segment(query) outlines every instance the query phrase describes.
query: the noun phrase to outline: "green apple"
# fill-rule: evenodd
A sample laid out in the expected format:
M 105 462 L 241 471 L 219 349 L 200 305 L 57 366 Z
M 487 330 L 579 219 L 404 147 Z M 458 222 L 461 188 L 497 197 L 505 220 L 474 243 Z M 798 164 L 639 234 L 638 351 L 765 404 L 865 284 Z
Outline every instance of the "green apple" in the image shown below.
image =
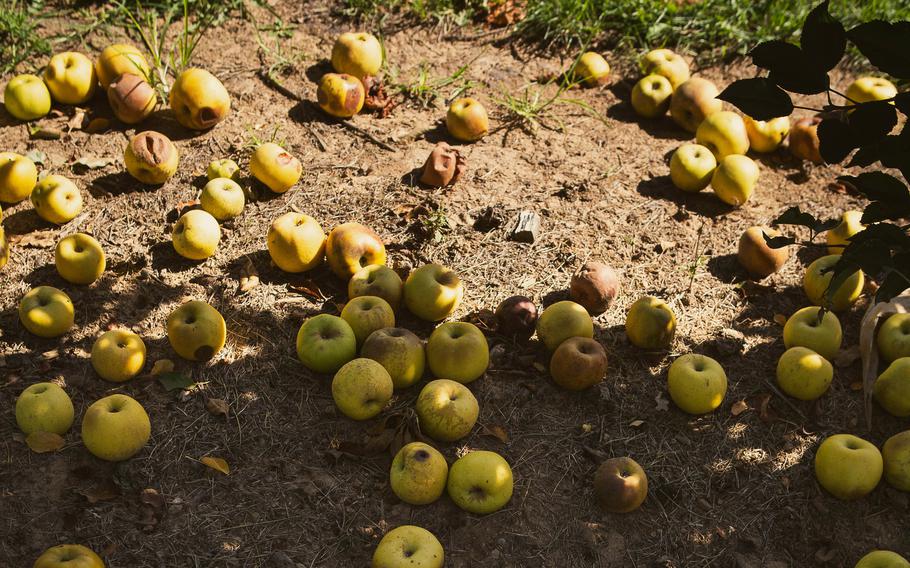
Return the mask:
M 127 329 L 115 329 L 104 333 L 94 343 L 91 352 L 91 362 L 95 371 L 102 379 L 114 382 L 123 382 L 133 378 L 141 372 L 146 360 L 146 347 L 140 336 Z
M 875 399 L 886 411 L 894 416 L 903 418 L 910 417 L 910 357 L 902 357 L 893 361 L 879 376 L 873 384 L 873 394 Z
M 877 447 L 870 442 L 849 434 L 831 435 L 822 442 L 817 451 L 814 464 L 816 477 L 820 485 L 835 497 L 846 501 L 860 499 L 873 491 L 878 484 L 883 474 L 883 458 Z
M 863 213 L 861 211 L 852 210 L 842 213 L 840 224 L 826 232 L 826 242 L 829 254 L 842 254 L 844 249 L 849 243 L 849 239 L 866 228 L 861 221 Z
M 663 115 L 668 111 L 673 90 L 671 83 L 666 77 L 656 74 L 651 74 L 644 77 L 636 83 L 631 94 L 631 104 L 637 114 L 645 118 L 655 118 Z
M 687 354 L 677 358 L 670 366 L 668 372 L 668 390 L 671 398 L 678 407 L 687 413 L 695 415 L 710 413 L 719 407 L 723 401 L 727 388 L 727 376 L 719 363 L 710 357 L 698 354 Z
M 218 221 L 224 221 L 232 219 L 240 215 L 245 207 L 245 198 L 243 190 L 236 182 L 228 178 L 216 178 L 208 182 L 201 191 L 200 203 L 203 210 L 209 213 Z
M 438 540 L 430 531 L 413 525 L 404 525 L 389 531 L 382 539 L 374 552 L 371 564 L 372 568 L 442 568 L 444 564 L 444 551 Z
M 856 79 L 849 85 L 845 94 L 849 101 L 860 103 L 887 100 L 896 96 L 898 91 L 894 84 L 886 79 L 878 77 L 865 76 Z
M 226 118 L 229 113 L 231 105 L 230 96 L 223 84 L 213 75 L 208 71 L 197 68 L 188 68 L 180 73 L 171 87 L 169 93 L 169 105 L 177 122 L 188 129 L 197 130 L 208 130 Z
M 490 514 L 503 508 L 511 499 L 513 491 L 513 474 L 508 462 L 498 453 L 487 451 L 471 451 L 460 458 L 451 466 L 447 483 L 447 492 L 455 504 L 466 511 L 477 514 Z
M 910 568 L 910 562 L 902 556 L 892 551 L 879 550 L 875 550 L 862 557 L 857 563 L 854 568 Z
M 696 142 L 706 147 L 720 160 L 727 156 L 736 154 L 743 155 L 749 151 L 750 141 L 743 118 L 735 112 L 729 111 L 720 111 L 707 116 L 698 127 L 696 131 Z
M 0 152 L 0 201 L 10 203 L 16 203 L 30 196 L 37 183 L 38 172 L 35 164 L 28 158 L 12 152 Z
M 83 233 L 75 233 L 60 240 L 55 250 L 55 264 L 57 271 L 63 279 L 73 284 L 86 285 L 93 283 L 99 278 L 106 268 L 106 260 L 104 252 L 99 242 L 91 236 Z
M 332 48 L 331 59 L 332 66 L 337 73 L 349 74 L 361 80 L 368 76 L 374 76 L 380 71 L 383 61 L 383 47 L 376 37 L 371 34 L 363 32 L 347 32 L 340 35 L 336 40 Z
M 674 90 L 690 79 L 690 73 L 689 66 L 685 59 L 681 56 L 669 49 L 656 49 L 650 51 L 641 58 L 640 63 L 640 67 L 644 75 L 655 74 L 666 77 L 670 82 Z
M 215 253 L 221 237 L 221 230 L 216 218 L 205 210 L 197 209 L 184 213 L 173 226 L 172 235 L 172 243 L 176 252 L 185 258 L 197 261 L 207 259 Z
M 548 351 L 553 352 L 559 347 L 562 342 L 572 337 L 578 337 L 593 338 L 594 334 L 593 320 L 586 309 L 576 302 L 565 300 L 549 305 L 537 319 L 536 328 L 538 339 L 544 344 Z
M 820 308 L 811 306 L 802 308 L 789 317 L 784 326 L 783 333 L 784 344 L 788 349 L 799 346 L 808 348 L 830 361 L 836 357 L 841 346 L 843 334 L 840 322 L 836 315 L 827 310 L 819 320 Z
M 352 276 L 366 266 L 375 264 L 382 265 L 386 263 L 386 251 L 382 238 L 371 229 L 359 223 L 351 222 L 335 226 L 329 233 L 326 239 L 325 250 L 326 260 L 335 274 L 348 282 Z
M 765 153 L 773 152 L 778 149 L 790 131 L 790 120 L 789 116 L 780 117 L 765 121 L 757 121 L 748 116 L 743 117 L 748 136 L 750 149 L 756 152 Z
M 632 344 L 640 348 L 650 350 L 660 350 L 669 348 L 675 336 L 676 326 L 676 318 L 671 308 L 664 301 L 652 296 L 644 296 L 632 304 L 627 314 L 625 325 L 626 334 Z
M 326 236 L 321 226 L 313 217 L 297 212 L 288 212 L 277 218 L 271 225 L 267 234 L 267 247 L 270 255 L 275 265 L 285 272 L 296 273 L 305 272 L 321 264 L 325 255 L 325 244 Z
M 426 363 L 426 356 L 423 342 L 413 333 L 406 329 L 391 327 L 377 330 L 368 336 L 361 349 L 361 356 L 372 359 L 380 363 L 389 373 L 396 389 L 403 389 L 417 383 L 423 376 Z
M 45 177 L 37 183 L 30 196 L 31 201 L 39 217 L 51 223 L 62 225 L 72 220 L 82 211 L 83 203 L 81 194 L 77 186 L 69 179 L 61 175 L 52 174 Z
M 610 72 L 610 66 L 603 56 L 595 52 L 585 52 L 578 60 L 574 69 L 574 79 L 587 87 L 594 87 L 606 84 L 609 78 Z
M 219 178 L 226 178 L 231 179 L 236 182 L 239 182 L 240 174 L 240 169 L 238 165 L 234 160 L 225 158 L 211 161 L 207 167 L 206 174 L 209 181 Z
M 397 497 L 407 503 L 414 505 L 424 505 L 432 503 L 439 499 L 445 490 L 448 473 L 448 465 L 442 454 L 430 445 L 419 442 L 412 442 L 402 447 L 393 459 L 390 471 L 390 486 Z
M 432 373 L 436 378 L 448 379 L 463 383 L 469 383 L 481 377 L 489 366 L 489 348 L 485 335 L 474 325 L 467 322 L 447 322 L 438 326 L 429 337 L 426 348 L 426 359 Z
M 63 335 L 71 329 L 74 323 L 74 308 L 71 300 L 68 295 L 56 288 L 48 286 L 41 286 L 34 288 L 24 295 L 19 305 L 19 318 L 24 327 L 33 334 L 45 338 L 53 338 Z
M 717 166 L 717 161 L 713 153 L 707 147 L 697 144 L 689 143 L 681 146 L 674 152 L 670 164 L 670 176 L 674 185 L 681 190 L 689 192 L 699 192 L 708 186 Z
M 882 454 L 884 466 L 884 475 L 887 482 L 896 489 L 906 492 L 910 492 L 910 429 L 894 435 L 887 439 L 882 448 Z
M 766 227 L 753 226 L 747 229 L 739 238 L 737 257 L 740 264 L 754 277 L 762 279 L 779 271 L 789 258 L 789 253 L 786 247 L 774 249 L 769 246 L 764 236 L 766 234 L 770 237 L 777 237 L 781 235 L 779 231 Z
M 678 86 L 671 97 L 670 108 L 671 116 L 676 123 L 687 131 L 695 133 L 702 122 L 705 118 L 723 109 L 723 102 L 715 97 L 720 93 L 715 84 L 706 79 L 696 77 L 687 80 Z
M 50 548 L 44 551 L 33 564 L 32 568 L 106 568 L 103 560 L 93 551 L 85 546 L 74 544 L 61 544 Z
M 445 122 L 449 134 L 459 141 L 466 142 L 474 142 L 484 137 L 489 132 L 489 121 L 485 107 L 480 102 L 473 98 L 459 98 L 452 102 L 447 112 Z
M 132 177 L 145 184 L 154 185 L 164 184 L 176 171 L 179 164 L 179 155 L 176 147 L 170 139 L 164 135 L 153 131 L 143 131 L 133 137 L 124 151 L 124 159 L 125 167 Z
M 789 349 L 782 355 L 777 364 L 776 373 L 777 382 L 783 392 L 797 399 L 807 401 L 815 400 L 822 396 L 828 390 L 833 378 L 833 367 L 830 362 L 814 351 L 805 347 L 797 346 Z
M 339 118 L 351 118 L 362 110 L 366 98 L 366 94 L 363 83 L 357 77 L 347 74 L 327 73 L 321 79 L 317 88 L 317 100 L 319 107 L 329 115 Z
M 904 313 L 897 313 L 888 317 L 880 327 L 878 331 L 876 340 L 879 353 L 886 362 L 890 362 L 900 358 L 910 356 L 910 314 Z
M 256 179 L 265 185 L 274 193 L 281 194 L 286 192 L 298 182 L 302 174 L 302 166 L 299 160 L 281 147 L 274 143 L 266 143 L 258 146 L 251 156 L 249 163 L 249 170 Z
M 376 296 L 385 299 L 393 309 L 397 310 L 400 304 L 403 291 L 403 283 L 399 275 L 391 268 L 383 264 L 372 264 L 363 267 L 352 275 L 348 285 L 348 294 L 350 299 L 361 296 Z
M 381 364 L 371 359 L 363 358 L 358 358 L 345 363 L 334 375 L 331 386 L 332 394 L 335 403 L 339 410 L 348 417 L 355 420 L 366 420 L 379 414 L 391 399 L 394 387 L 390 375 Z
M 840 255 L 828 255 L 817 259 L 808 267 L 804 277 L 803 286 L 807 296 L 814 305 L 825 306 L 834 311 L 838 312 L 846 310 L 856 302 L 862 293 L 865 284 L 865 280 L 862 271 L 858 270 L 851 275 L 835 290 L 829 290 L 829 286 L 835 273 L 829 271 L 840 260 Z
M 744 204 L 751 196 L 760 175 L 759 169 L 755 162 L 748 156 L 733 154 L 725 157 L 720 160 L 711 180 L 711 186 L 718 198 L 727 204 L 738 207 Z
M 415 406 L 421 432 L 435 440 L 451 442 L 461 439 L 470 433 L 479 415 L 479 405 L 473 394 L 465 385 L 448 379 L 437 379 L 426 384 L 419 395 Z
M 89 452 L 101 459 L 113 462 L 124 461 L 134 456 L 145 446 L 150 436 L 151 428 L 149 417 L 141 404 L 131 397 L 121 394 L 113 394 L 95 402 L 87 409 L 82 421 L 82 440 Z
M 48 114 L 51 107 L 51 98 L 49 90 L 41 78 L 30 74 L 23 74 L 15 77 L 8 82 L 4 90 L 4 105 L 9 114 L 20 120 L 28 121 L 40 118 Z
M 582 337 L 572 337 L 562 342 L 552 355 L 549 367 L 551 376 L 556 384 L 565 389 L 576 391 L 584 390 L 601 382 L 606 374 L 608 361 L 606 352 L 601 344 L 593 339 Z
M 596 498 L 601 507 L 608 512 L 615 513 L 627 513 L 638 509 L 647 497 L 648 485 L 647 477 L 641 466 L 630 457 L 608 458 L 596 470 L 593 483 Z
M 226 340 L 226 325 L 223 317 L 216 309 L 206 302 L 197 300 L 186 302 L 173 311 L 167 318 L 166 327 L 169 342 L 177 354 L 185 359 L 195 361 L 207 361 L 211 359 L 224 347 Z
M 328 374 L 337 372 L 343 365 L 356 357 L 357 341 L 354 332 L 348 323 L 342 318 L 328 314 L 320 314 L 306 320 L 299 329 L 296 340 L 296 347 L 298 358 L 307 368 L 318 373 Z
M 407 278 L 403 287 L 404 302 L 409 311 L 418 317 L 427 321 L 440 321 L 452 314 L 458 306 L 462 299 L 464 290 L 461 280 L 455 272 L 448 268 L 434 263 L 422 266 L 411 272 Z
M 44 70 L 43 77 L 53 99 L 60 103 L 70 105 L 77 105 L 85 103 L 91 99 L 96 89 L 97 79 L 94 66 L 91 60 L 83 54 L 78 52 L 63 52 L 53 55 Z
M 390 305 L 384 299 L 374 296 L 360 296 L 347 302 L 339 315 L 349 324 L 355 335 L 359 347 L 373 332 L 385 328 L 391 328 L 395 326 L 395 315 Z
M 48 382 L 34 383 L 23 391 L 16 400 L 15 411 L 16 423 L 22 432 L 27 435 L 37 431 L 54 433 L 62 436 L 68 431 L 74 421 L 74 408 L 70 398 L 64 390 L 55 383 Z

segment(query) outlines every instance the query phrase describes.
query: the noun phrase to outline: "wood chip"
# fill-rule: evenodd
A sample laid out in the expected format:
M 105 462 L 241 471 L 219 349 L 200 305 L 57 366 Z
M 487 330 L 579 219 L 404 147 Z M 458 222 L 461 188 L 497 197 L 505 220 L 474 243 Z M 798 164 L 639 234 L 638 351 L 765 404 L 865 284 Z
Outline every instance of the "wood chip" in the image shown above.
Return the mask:
M 518 215 L 515 225 L 510 234 L 511 239 L 518 242 L 533 243 L 538 239 L 541 226 L 541 221 L 540 217 L 537 213 L 529 211 L 521 211 Z

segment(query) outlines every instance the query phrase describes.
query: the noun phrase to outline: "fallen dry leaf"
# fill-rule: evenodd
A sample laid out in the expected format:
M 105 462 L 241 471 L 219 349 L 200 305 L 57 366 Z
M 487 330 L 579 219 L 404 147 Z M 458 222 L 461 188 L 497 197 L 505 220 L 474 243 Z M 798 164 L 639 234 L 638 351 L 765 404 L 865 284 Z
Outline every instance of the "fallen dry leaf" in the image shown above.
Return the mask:
M 30 433 L 26 438 L 26 443 L 33 452 L 40 453 L 55 452 L 63 448 L 65 441 L 61 436 L 55 433 L 39 431 Z
M 249 258 L 245 256 L 241 266 L 239 282 L 239 292 L 244 293 L 248 292 L 260 284 L 260 279 L 255 266 Z
M 80 108 L 76 108 L 74 114 L 70 119 L 67 124 L 70 130 L 75 129 L 81 129 L 86 117 L 86 111 Z
M 770 407 L 770 402 L 773 396 L 769 393 L 763 393 L 758 396 L 759 418 L 765 422 L 775 421 L 776 417 L 773 411 Z
M 311 287 L 305 284 L 298 285 L 288 284 L 288 289 L 293 292 L 313 298 L 319 300 L 325 300 L 326 298 L 321 291 L 318 286 Z
M 663 393 L 659 391 L 655 397 L 656 407 L 655 405 L 655 410 L 660 411 L 669 411 L 669 401 L 663 397 Z
M 834 363 L 838 368 L 842 368 L 850 366 L 861 357 L 861 351 L 859 345 L 854 345 L 846 349 L 841 350 L 835 358 Z
M 11 235 L 9 238 L 10 244 L 13 244 L 24 247 L 43 248 L 51 247 L 56 245 L 57 237 L 57 232 L 53 230 L 47 230 L 43 231 L 37 231 L 21 235 Z
M 100 484 L 86 489 L 77 489 L 75 492 L 85 497 L 91 505 L 100 502 L 113 500 L 120 496 L 121 493 L 119 488 L 110 478 Z
M 38 165 L 42 165 L 46 163 L 47 157 L 45 153 L 41 151 L 36 149 L 32 149 L 25 154 L 25 157 L 29 158 L 33 162 Z
M 73 166 L 82 166 L 89 169 L 97 169 L 105 167 L 116 162 L 116 158 L 107 157 L 83 156 L 74 162 Z
M 208 412 L 214 415 L 221 415 L 228 416 L 229 410 L 229 406 L 227 402 L 221 399 L 211 398 L 206 401 L 206 408 Z
M 773 318 L 773 321 L 778 324 L 782 326 L 786 324 L 787 318 L 785 315 L 781 314 L 775 314 Z
M 505 0 L 502 2 L 493 4 L 489 9 L 486 19 L 488 25 L 499 27 L 506 26 L 510 26 L 524 20 L 525 16 L 525 12 L 526 0 Z
M 743 400 L 739 400 L 732 405 L 731 410 L 731 414 L 734 416 L 738 416 L 744 412 L 749 408 L 747 403 Z
M 162 359 L 155 362 L 150 373 L 151 376 L 155 376 L 160 374 L 173 372 L 175 367 L 173 361 L 166 359 Z
M 227 463 L 224 459 L 216 457 L 207 456 L 202 458 L 201 458 L 200 462 L 210 468 L 220 472 L 225 475 L 229 475 L 230 469 Z
M 640 427 L 644 424 L 644 420 L 635 420 L 630 423 L 629 426 L 636 428 Z
M 501 442 L 501 443 L 506 444 L 509 442 L 509 436 L 505 429 L 501 426 L 497 425 L 492 426 L 488 427 L 485 426 L 481 432 L 482 435 L 490 436 L 495 438 Z
M 153 488 L 145 488 L 140 495 L 140 501 L 143 505 L 141 512 L 141 518 L 139 522 L 143 527 L 145 531 L 151 531 L 160 521 L 164 515 L 165 502 L 164 497 Z

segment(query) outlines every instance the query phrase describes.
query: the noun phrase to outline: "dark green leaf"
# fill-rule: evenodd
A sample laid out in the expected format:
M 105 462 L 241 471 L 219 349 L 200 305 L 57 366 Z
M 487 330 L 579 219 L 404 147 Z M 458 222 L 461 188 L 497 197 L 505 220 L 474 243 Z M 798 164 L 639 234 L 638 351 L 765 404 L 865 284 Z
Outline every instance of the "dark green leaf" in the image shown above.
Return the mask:
M 906 115 L 910 115 L 910 91 L 906 91 L 898 94 L 895 98 L 894 104 L 900 111 Z
M 828 271 L 834 274 L 830 281 L 826 290 L 825 297 L 829 304 L 833 302 L 835 294 L 848 279 L 855 273 L 862 268 L 854 259 L 843 254 L 836 264 Z
M 855 145 L 860 146 L 876 142 L 888 135 L 897 123 L 897 113 L 894 105 L 881 101 L 860 104 L 848 117 L 849 126 L 854 138 Z
M 167 391 L 180 390 L 184 390 L 196 383 L 189 377 L 188 377 L 176 372 L 169 372 L 167 373 L 162 373 L 156 377 L 159 382 Z
M 802 49 L 810 60 L 817 61 L 821 68 L 827 71 L 833 69 L 844 55 L 846 44 L 846 33 L 842 24 L 829 13 L 829 0 L 825 0 L 809 13 L 804 23 L 800 42 Z
M 867 167 L 880 160 L 882 149 L 882 144 L 879 143 L 862 146 L 853 156 L 848 164 L 848 167 Z
M 818 134 L 820 145 L 820 153 L 825 162 L 829 164 L 839 163 L 845 159 L 856 146 L 853 134 L 849 126 L 843 122 L 835 118 L 829 118 L 822 120 L 818 127 Z
M 856 26 L 847 32 L 848 37 L 868 60 L 873 65 L 883 72 L 896 77 L 906 79 L 910 77 L 910 21 L 888 22 L 881 20 L 874 20 Z
M 837 180 L 851 185 L 873 203 L 868 206 L 863 218 L 865 222 L 883 219 L 896 219 L 904 217 L 910 214 L 910 194 L 905 184 L 893 176 L 882 172 L 874 171 L 862 173 L 858 176 L 841 176 Z
M 771 237 L 766 233 L 763 232 L 763 236 L 767 245 L 771 248 L 776 249 L 782 248 L 796 243 L 796 239 L 792 237 L 783 236 Z
M 787 225 L 795 225 L 807 227 L 814 233 L 819 233 L 827 230 L 839 224 L 839 219 L 833 219 L 825 221 L 816 219 L 812 214 L 803 211 L 797 206 L 789 208 L 782 214 L 772 221 L 772 225 L 776 225 L 780 224 Z
M 789 91 L 808 95 L 820 93 L 826 91 L 830 85 L 827 73 L 820 63 L 811 60 L 798 46 L 782 41 L 769 41 L 758 45 L 749 54 L 752 58 L 755 65 L 769 71 L 769 78 L 772 82 Z
M 900 294 L 910 286 L 910 282 L 905 278 L 902 272 L 894 271 L 889 271 L 881 283 L 879 288 L 876 293 L 876 302 L 885 302 L 890 300 Z
M 741 111 L 756 120 L 762 121 L 784 116 L 789 116 L 793 110 L 793 105 L 789 95 L 768 78 L 751 78 L 753 79 L 738 80 L 729 85 L 717 98 L 731 103 Z

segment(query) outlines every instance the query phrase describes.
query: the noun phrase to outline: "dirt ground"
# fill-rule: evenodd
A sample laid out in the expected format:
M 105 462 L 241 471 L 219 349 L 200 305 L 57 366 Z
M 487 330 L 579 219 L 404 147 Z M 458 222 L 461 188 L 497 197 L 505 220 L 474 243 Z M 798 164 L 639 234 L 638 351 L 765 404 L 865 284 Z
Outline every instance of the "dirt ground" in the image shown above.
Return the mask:
M 759 284 L 750 282 L 733 257 L 740 232 L 800 203 L 830 216 L 863 203 L 831 184 L 840 169 L 803 166 L 785 152 L 759 157 L 762 178 L 753 199 L 741 209 L 729 209 L 710 194 L 682 195 L 668 182 L 668 156 L 689 137 L 667 119 L 638 123 L 627 101 L 635 72 L 616 57 L 615 81 L 606 88 L 571 93 L 603 115 L 601 121 L 575 105 L 559 105 L 536 131 L 507 127 L 464 149 L 470 171 L 453 189 L 432 191 L 416 186 L 412 173 L 446 131 L 438 126 L 445 104 L 397 106 L 388 118 L 360 115 L 352 123 L 392 146 L 389 151 L 324 116 L 315 105 L 315 85 L 335 35 L 352 27 L 325 5 L 282 1 L 274 6 L 286 21 L 299 24 L 282 49 L 302 59 L 281 81 L 308 100 L 300 104 L 262 83 L 252 23 L 235 19 L 204 37 L 194 60 L 223 80 L 233 99 L 228 120 L 201 135 L 182 129 L 163 109 L 143 125 L 174 138 L 182 157 L 178 173 L 161 188 L 143 188 L 124 173 L 120 155 L 133 130 L 117 127 L 100 135 L 66 127 L 77 111 L 42 122 L 68 130 L 60 140 L 30 140 L 28 127 L 0 114 L 1 150 L 45 153 L 43 169 L 72 177 L 84 192 L 85 212 L 60 229 L 41 221 L 26 201 L 4 211 L 4 226 L 13 239 L 12 255 L 0 278 L 0 566 L 26 567 L 48 546 L 71 541 L 91 546 L 113 567 L 366 566 L 383 532 L 400 524 L 422 525 L 440 537 L 450 567 L 722 567 L 851 566 L 871 548 L 889 548 L 910 556 L 909 497 L 883 484 L 864 500 L 845 504 L 822 492 L 811 470 L 815 447 L 827 435 L 852 432 L 878 444 L 907 426 L 876 409 L 873 431 L 864 428 L 858 361 L 839 361 L 831 391 L 814 404 L 783 398 L 772 388 L 777 357 L 784 351 L 777 314 L 788 315 L 807 304 L 800 280 L 812 254 L 794 254 L 782 272 Z M 458 443 L 437 445 L 451 462 L 469 448 L 501 452 L 515 471 L 515 493 L 507 508 L 484 518 L 462 512 L 446 497 L 427 507 L 399 503 L 389 488 L 385 429 L 408 428 L 419 386 L 397 393 L 385 414 L 364 424 L 345 419 L 333 406 L 328 377 L 311 375 L 295 358 L 293 337 L 304 318 L 321 310 L 337 314 L 346 287 L 325 268 L 296 277 L 271 266 L 264 239 L 271 220 L 291 209 L 315 216 L 326 230 L 343 221 L 362 221 L 385 238 L 393 266 L 403 273 L 429 260 L 452 266 L 466 282 L 465 301 L 454 316 L 484 323 L 500 299 L 522 293 L 545 305 L 565 297 L 570 276 L 587 258 L 610 262 L 622 275 L 622 292 L 614 307 L 596 319 L 597 335 L 611 357 L 607 381 L 578 395 L 556 388 L 543 370 L 546 361 L 536 341 L 520 345 L 489 333 L 493 364 L 486 376 L 470 385 L 482 409 L 475 433 Z M 297 188 L 282 196 L 250 201 L 243 215 L 225 226 L 217 254 L 201 264 L 183 260 L 172 249 L 169 233 L 178 205 L 197 198 L 209 160 L 230 156 L 245 166 L 252 136 L 267 140 L 275 129 L 287 148 L 301 159 L 305 172 Z M 426 61 L 434 76 L 445 76 L 470 60 L 471 93 L 489 107 L 496 126 L 506 116 L 495 100 L 567 65 L 572 57 L 499 42 L 501 35 L 400 26 L 386 29 L 387 54 L 403 78 L 412 78 Z M 118 465 L 92 458 L 79 440 L 80 415 L 90 403 L 114 391 L 129 394 L 144 404 L 152 420 L 152 439 L 139 456 Z M 147 376 L 119 386 L 102 381 L 92 371 L 87 354 L 98 334 L 116 325 L 139 332 L 148 346 L 148 364 L 167 358 L 199 384 L 192 392 L 168 391 Z M 22 388 L 45 379 L 65 384 L 78 416 L 60 453 L 32 454 L 15 426 L 14 403 Z M 714 414 L 693 419 L 666 402 L 665 373 L 673 358 L 688 351 L 709 354 L 723 365 L 730 379 L 726 401 Z M 230 331 L 226 348 L 208 365 L 179 361 L 165 338 L 165 316 L 185 299 L 206 299 L 223 313 Z M 590 479 L 600 460 L 625 454 L 640 462 L 649 476 L 650 493 L 641 510 L 627 515 L 604 514 L 595 505 Z M 76 327 L 60 340 L 41 340 L 24 332 L 15 313 L 19 297 L 35 285 L 54 285 L 68 292 L 76 307 Z M 630 346 L 621 327 L 629 304 L 645 293 L 660 296 L 675 309 L 680 327 L 672 352 L 654 355 Z M 79 231 L 94 234 L 107 252 L 109 269 L 96 284 L 83 288 L 65 283 L 53 268 L 53 248 L 59 236 Z M 542 234 L 532 245 L 507 238 L 520 209 L 542 215 Z M 746 64 L 697 69 L 721 86 L 753 72 Z M 846 346 L 855 345 L 865 298 L 842 318 Z M 247 293 L 239 292 L 239 277 L 251 262 L 262 282 Z M 95 55 L 122 32 L 89 35 L 86 50 Z M 225 477 L 198 462 L 205 455 L 226 458 L 232 472 Z M 402 312 L 399 322 L 426 338 L 432 327 Z M 206 411 L 209 398 L 227 401 L 228 417 Z M 475 228 L 475 222 L 489 206 L 499 226 Z M 110 116 L 104 97 L 97 97 L 87 115 Z M 84 157 L 111 159 L 95 169 L 74 163 Z M 423 221 L 438 207 L 449 224 Z M 741 414 L 730 411 L 739 400 L 749 405 Z M 32 61 L 20 70 L 36 70 L 44 61 Z

